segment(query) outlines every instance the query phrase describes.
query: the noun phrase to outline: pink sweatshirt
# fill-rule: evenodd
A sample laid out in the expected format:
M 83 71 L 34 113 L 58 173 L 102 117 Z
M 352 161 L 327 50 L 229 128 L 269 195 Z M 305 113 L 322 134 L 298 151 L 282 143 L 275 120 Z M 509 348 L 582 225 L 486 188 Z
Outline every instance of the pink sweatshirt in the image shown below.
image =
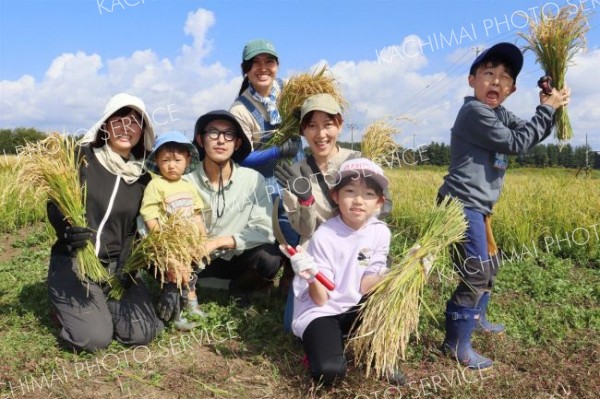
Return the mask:
M 374 217 L 370 218 L 361 229 L 355 230 L 347 226 L 338 215 L 322 224 L 311 237 L 307 251 L 314 259 L 316 267 L 335 284 L 335 289 L 329 292 L 329 300 L 322 306 L 316 305 L 309 296 L 308 283 L 296 275 L 293 281 L 294 297 L 294 310 L 292 326 L 293 333 L 301 338 L 306 328 L 311 321 L 319 317 L 341 314 L 357 304 L 362 297 L 360 290 L 360 285 L 362 277 L 367 274 L 382 273 L 387 269 L 387 258 L 391 237 L 391 233 L 386 223 L 381 221 Z

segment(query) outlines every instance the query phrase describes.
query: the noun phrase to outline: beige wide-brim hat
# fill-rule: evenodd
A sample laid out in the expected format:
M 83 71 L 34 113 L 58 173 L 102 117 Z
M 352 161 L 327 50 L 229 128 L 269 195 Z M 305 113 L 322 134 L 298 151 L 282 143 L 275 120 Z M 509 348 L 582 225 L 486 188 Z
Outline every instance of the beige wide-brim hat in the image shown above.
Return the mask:
M 118 110 L 125 107 L 129 107 L 140 113 L 143 118 L 143 138 L 146 151 L 152 151 L 155 135 L 150 116 L 146 111 L 145 103 L 140 98 L 124 93 L 118 93 L 109 100 L 105 108 L 103 116 L 90 128 L 82 140 L 82 144 L 94 142 L 103 124 Z

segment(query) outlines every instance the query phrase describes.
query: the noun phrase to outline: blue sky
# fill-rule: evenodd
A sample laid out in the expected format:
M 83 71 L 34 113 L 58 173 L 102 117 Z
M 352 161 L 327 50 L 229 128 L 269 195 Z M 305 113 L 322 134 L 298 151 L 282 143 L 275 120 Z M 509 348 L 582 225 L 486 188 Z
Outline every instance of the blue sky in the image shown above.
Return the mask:
M 595 149 L 600 150 L 600 84 L 596 77 L 600 61 L 599 0 L 522 1 L 458 0 L 454 1 L 308 0 L 221 0 L 217 1 L 151 0 L 0 0 L 0 127 L 32 126 L 44 130 L 76 131 L 90 127 L 101 114 L 107 99 L 117 92 L 124 91 L 140 96 L 151 110 L 156 110 L 157 131 L 176 129 L 190 131 L 199 114 L 217 108 L 228 108 L 235 97 L 241 81 L 239 66 L 243 46 L 247 40 L 261 37 L 268 38 L 276 45 L 280 58 L 280 76 L 285 78 L 296 72 L 307 71 L 322 63 L 329 65 L 349 102 L 345 120 L 357 126 L 355 138 L 370 123 L 379 118 L 400 118 L 398 141 L 406 145 L 449 140 L 449 131 L 463 96 L 469 94 L 466 77 L 477 46 L 487 46 L 501 40 L 524 45 L 516 33 L 526 31 L 528 19 L 539 16 L 541 9 L 552 12 L 564 4 L 591 12 L 588 39 L 589 52 L 578 57 L 567 78 L 574 93 L 570 111 L 576 131 L 573 144 L 580 145 L 586 132 Z M 526 55 L 525 66 L 518 82 L 518 90 L 505 104 L 521 117 L 530 117 L 538 101 L 535 82 L 542 72 L 530 55 Z M 350 130 L 347 125 L 342 139 L 350 140 Z

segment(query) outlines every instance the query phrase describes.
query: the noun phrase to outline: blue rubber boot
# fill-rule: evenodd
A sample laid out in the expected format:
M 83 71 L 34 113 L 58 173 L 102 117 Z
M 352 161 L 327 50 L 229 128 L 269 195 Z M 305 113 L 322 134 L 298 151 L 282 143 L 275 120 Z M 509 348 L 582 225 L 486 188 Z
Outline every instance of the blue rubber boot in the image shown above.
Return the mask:
M 480 308 L 469 308 L 457 305 L 448 300 L 446 310 L 446 336 L 443 344 L 442 349 L 446 354 L 450 354 L 458 360 L 462 364 L 472 369 L 484 369 L 492 367 L 493 361 L 481 355 L 474 351 L 471 345 L 471 336 L 478 322 L 480 312 Z
M 481 309 L 481 314 L 476 329 L 477 332 L 483 332 L 487 333 L 500 334 L 505 332 L 505 327 L 503 324 L 495 323 L 491 323 L 487 320 L 486 315 L 490 297 L 490 292 L 486 291 L 481 298 L 477 306 Z

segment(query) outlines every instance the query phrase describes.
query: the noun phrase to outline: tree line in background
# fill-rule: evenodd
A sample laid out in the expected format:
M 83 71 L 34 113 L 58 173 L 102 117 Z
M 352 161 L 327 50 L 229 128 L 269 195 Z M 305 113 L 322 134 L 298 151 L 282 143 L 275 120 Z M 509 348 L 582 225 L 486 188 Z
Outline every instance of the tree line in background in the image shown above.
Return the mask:
M 533 167 L 554 167 L 577 168 L 585 167 L 589 164 L 589 168 L 600 169 L 600 153 L 593 151 L 590 146 L 578 146 L 574 147 L 570 144 L 566 144 L 561 148 L 555 144 L 539 144 L 526 153 L 516 156 L 510 156 L 509 161 L 512 166 Z M 450 163 L 450 144 L 431 142 L 430 144 L 418 146 L 418 149 L 399 147 L 398 153 L 393 157 L 395 161 L 400 161 L 400 165 L 425 164 L 443 166 L 448 166 Z M 340 142 L 340 146 L 360 151 L 360 143 L 354 143 Z M 587 154 L 587 165 L 586 162 L 586 152 Z
M 513 166 L 582 168 L 586 166 L 586 151 L 588 158 L 588 163 L 591 168 L 600 169 L 600 153 L 595 152 L 588 146 L 573 146 L 567 144 L 561 148 L 555 144 L 539 144 L 527 153 L 517 156 L 511 156 L 510 161 Z M 450 165 L 450 145 L 443 143 L 432 142 L 427 145 L 421 145 L 416 149 L 399 147 L 398 152 L 391 158 L 388 166 L 397 165 L 421 165 L 425 164 L 443 166 Z M 0 129 L 0 154 L 16 154 L 17 148 L 28 142 L 33 142 L 45 138 L 46 134 L 33 128 L 17 128 L 13 129 Z M 340 146 L 360 151 L 360 143 L 339 142 Z
M 16 154 L 18 148 L 22 146 L 27 142 L 34 142 L 42 139 L 46 137 L 46 134 L 33 128 L 18 128 L 14 129 L 0 129 L 0 154 Z

